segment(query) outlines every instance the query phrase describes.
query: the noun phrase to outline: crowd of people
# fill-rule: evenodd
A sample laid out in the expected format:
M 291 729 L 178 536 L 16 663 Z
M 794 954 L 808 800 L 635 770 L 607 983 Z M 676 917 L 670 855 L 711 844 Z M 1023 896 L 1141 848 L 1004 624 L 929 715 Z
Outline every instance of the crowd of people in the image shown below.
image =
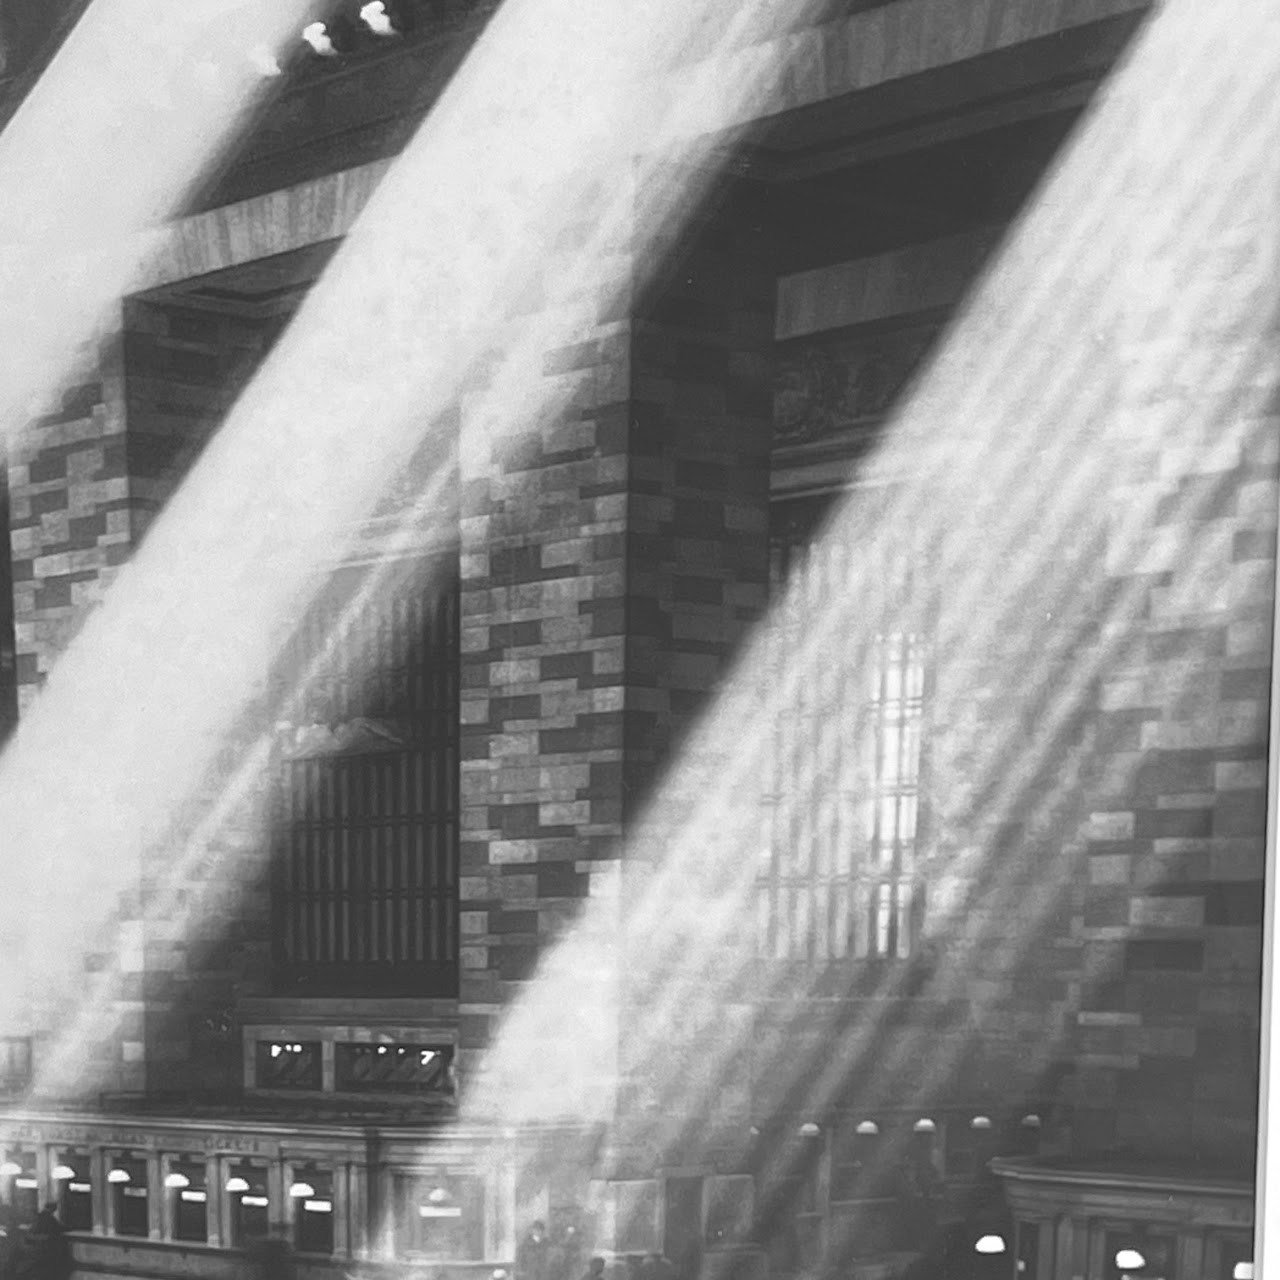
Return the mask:
M 516 1250 L 516 1280 L 681 1280 L 676 1267 L 660 1253 L 632 1253 L 607 1261 L 602 1255 L 586 1259 L 580 1233 L 576 1227 L 568 1226 L 553 1234 L 548 1232 L 545 1223 L 535 1220 Z
M 50 1202 L 42 1208 L 29 1223 L 21 1223 L 10 1206 L 0 1206 L 0 1280 L 68 1280 L 73 1270 L 73 1261 L 65 1227 L 58 1216 L 58 1205 Z

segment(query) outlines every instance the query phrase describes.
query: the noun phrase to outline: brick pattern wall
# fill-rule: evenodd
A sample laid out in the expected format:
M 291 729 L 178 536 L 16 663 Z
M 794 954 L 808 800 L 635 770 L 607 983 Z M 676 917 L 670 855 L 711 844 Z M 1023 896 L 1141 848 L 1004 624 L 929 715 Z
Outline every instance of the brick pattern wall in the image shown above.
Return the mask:
M 684 790 L 690 778 L 705 781 L 717 771 L 692 733 L 729 674 L 741 645 L 767 607 L 769 456 L 772 431 L 771 364 L 775 293 L 768 211 L 756 193 L 738 187 L 673 254 L 667 271 L 638 309 L 633 356 L 627 660 L 629 718 L 623 782 L 634 838 L 628 846 L 628 899 L 642 902 L 649 865 L 681 865 L 693 852 L 679 841 L 700 797 Z M 750 1071 L 742 1070 L 711 1086 L 706 1077 L 708 1037 L 743 1035 L 754 1014 L 747 1006 L 700 1008 L 682 1000 L 669 1025 L 659 1024 L 647 999 L 670 983 L 652 939 L 631 928 L 625 972 L 636 986 L 621 993 L 623 1098 L 618 1159 L 637 1177 L 742 1136 L 749 1122 Z M 672 1132 L 653 1088 L 679 1081 L 699 1100 L 700 1121 Z M 742 956 L 723 956 L 725 974 L 740 970 Z M 692 958 L 678 947 L 671 957 L 679 967 Z M 656 787 L 662 807 L 647 808 Z
M 125 426 L 124 376 L 118 335 L 83 355 L 79 380 L 61 395 L 60 402 L 38 417 L 16 438 L 9 455 L 10 535 L 13 564 L 16 652 L 20 712 L 30 705 L 57 656 L 64 650 L 128 553 L 133 532 L 123 443 Z
M 939 1062 L 953 1052 L 959 1066 L 946 1084 L 954 1097 L 1052 1098 L 1061 1109 L 1061 1141 L 1079 1153 L 1124 1150 L 1202 1167 L 1251 1168 L 1255 1131 L 1271 630 L 1275 585 L 1277 457 L 1273 359 L 1248 361 L 1257 330 L 1245 324 L 1237 334 L 1208 329 L 1202 336 L 1242 382 L 1230 397 L 1211 385 L 1162 389 L 1178 409 L 1161 433 L 1146 435 L 1141 423 L 1162 421 L 1163 413 L 1128 414 L 1123 389 L 1117 398 L 1114 464 L 1091 496 L 1090 514 L 1042 576 L 1057 587 L 1051 624 L 1018 621 L 1044 616 L 1039 581 L 980 660 L 948 673 L 953 720 L 927 738 L 937 789 L 932 791 L 933 903 L 953 913 L 939 943 L 938 966 L 971 1013 L 930 1047 Z M 986 602 L 949 621 L 953 636 L 991 626 Z M 1120 551 L 1127 522 L 1141 525 L 1142 547 Z M 1012 698 L 1026 729 L 994 745 L 1007 730 Z M 1048 733 L 1063 704 L 1071 712 Z
M 1234 421 L 1216 423 L 1217 443 L 1173 467 L 1146 466 L 1134 481 L 1164 514 L 1163 534 L 1149 556 L 1153 576 L 1141 645 L 1124 665 L 1108 673 L 1098 695 L 1099 755 L 1086 838 L 1080 913 L 1072 920 L 1080 998 L 1067 1039 L 1074 1062 L 1068 1097 L 1088 1114 L 1096 1138 L 1179 1156 L 1249 1165 L 1255 1141 L 1268 722 L 1277 507 L 1277 416 L 1250 396 Z M 1178 545 L 1189 534 L 1206 561 L 1195 571 Z
M 767 569 L 768 348 L 772 329 L 772 283 L 748 218 L 736 233 L 685 246 L 674 269 L 632 319 L 607 322 L 569 348 L 549 354 L 544 369 L 563 394 L 564 410 L 539 426 L 526 445 L 463 477 L 462 556 L 463 605 L 462 1069 L 475 1068 L 494 1019 L 589 895 L 605 902 L 618 893 L 620 843 L 658 773 L 764 603 Z M 619 1014 L 616 994 L 607 1000 L 611 1027 Z
M 95 607 L 216 425 L 231 398 L 260 357 L 271 327 L 223 316 L 128 300 L 119 331 L 82 354 L 79 376 L 53 409 L 32 420 L 9 454 L 10 534 L 13 561 L 16 662 L 20 712 L 31 708 L 45 677 Z M 123 900 L 103 936 L 86 942 L 86 981 L 96 985 L 99 1003 L 115 1010 L 115 1025 L 104 1021 L 86 1033 L 97 1074 L 82 1083 L 91 1091 L 139 1092 L 154 1082 L 156 1064 L 169 1063 L 191 1083 L 189 1063 L 218 1073 L 219 1054 L 208 1051 L 220 1039 L 228 1001 L 220 919 L 195 917 L 194 937 L 184 938 L 185 915 L 215 881 L 215 859 L 199 862 L 182 901 L 162 901 L 145 881 Z
M 139 904 L 145 963 L 142 996 L 145 1012 L 143 1033 L 128 1049 L 146 1064 L 146 1090 L 189 1092 L 237 1085 L 240 1072 L 240 1048 L 233 1019 L 237 995 L 253 981 L 254 950 L 244 945 L 263 925 L 255 904 L 267 901 L 258 834 L 270 778 L 262 777 L 224 819 L 204 828 L 200 811 L 176 825 L 175 838 L 185 843 L 195 831 L 207 846 L 191 860 L 191 874 L 176 894 L 161 894 L 154 883 L 143 881 Z M 282 322 L 273 316 L 255 317 L 135 300 L 127 304 L 124 349 L 126 428 L 122 446 L 129 486 L 132 546 L 140 542 L 273 342 Z M 219 802 L 221 776 L 209 778 L 209 802 Z M 223 753 L 228 778 L 237 761 L 235 749 Z
M 1084 440 L 1093 478 L 1053 554 L 1017 597 L 1018 556 L 997 556 L 1007 505 L 1037 492 L 1047 509 L 1080 460 L 1066 456 L 1046 490 L 1032 467 L 1015 495 L 975 480 L 954 540 L 943 537 L 941 652 L 967 655 L 937 672 L 927 719 L 923 786 L 928 917 L 938 935 L 896 1009 L 882 998 L 815 1006 L 795 1032 L 793 1009 L 759 1023 L 761 1115 L 789 1102 L 769 1065 L 785 1058 L 814 1067 L 849 1062 L 838 1103 L 855 1118 L 904 1105 L 912 1116 L 932 1108 L 995 1116 L 1040 1113 L 1037 1147 L 1095 1154 L 1117 1149 L 1208 1167 L 1250 1168 L 1255 1137 L 1267 739 L 1278 495 L 1273 300 L 1250 267 L 1267 252 L 1256 229 L 1235 227 L 1238 240 L 1195 268 L 1214 273 L 1214 300 L 1190 338 L 1169 315 L 1156 316 L 1139 339 L 1130 333 L 1095 364 L 1106 428 Z M 1194 371 L 1161 363 L 1171 333 L 1207 363 Z M 1061 374 L 1064 353 L 1026 350 L 1019 364 L 1041 359 L 1046 388 Z M 950 591 L 986 555 L 993 569 L 983 592 Z M 1122 552 L 1122 538 L 1137 527 L 1142 544 Z M 1055 428 L 1065 433 L 1074 410 L 1064 406 Z
M 536 427 L 519 450 L 464 464 L 461 519 L 461 901 L 460 1072 L 474 1070 L 489 1039 L 490 1024 L 533 971 L 540 950 L 575 916 L 596 880 L 608 881 L 621 830 L 620 790 L 624 755 L 627 473 L 626 406 L 630 352 L 630 330 L 622 323 L 606 325 L 568 349 L 548 353 L 544 369 L 564 409 Z

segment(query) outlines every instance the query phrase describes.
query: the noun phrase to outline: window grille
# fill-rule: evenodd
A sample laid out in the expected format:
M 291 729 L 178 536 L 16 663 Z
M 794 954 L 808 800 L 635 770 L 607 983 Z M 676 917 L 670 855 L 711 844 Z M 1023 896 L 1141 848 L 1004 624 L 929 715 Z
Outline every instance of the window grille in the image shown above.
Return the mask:
M 319 1041 L 303 1042 L 258 1041 L 256 1049 L 256 1084 L 258 1088 L 318 1091 L 323 1087 L 322 1047 Z
M 15 1092 L 24 1089 L 30 1084 L 32 1075 L 32 1040 L 28 1037 L 0 1037 L 0 1092 Z
M 888 626 L 865 639 L 861 652 L 842 651 L 814 664 L 811 680 L 801 685 L 776 729 L 772 745 L 767 820 L 758 881 L 758 950 L 763 958 L 787 961 L 908 959 L 919 932 L 924 899 L 916 868 L 926 676 L 926 642 L 917 629 L 891 630 Z M 771 583 L 781 612 L 774 622 L 775 664 L 780 678 L 826 603 L 849 590 L 859 550 L 822 539 L 810 543 L 815 523 L 792 519 L 775 524 Z M 911 569 L 905 558 L 893 569 L 898 581 L 906 581 Z M 879 610 L 883 623 L 894 624 L 893 608 Z
M 448 1071 L 453 1052 L 448 1047 L 396 1044 L 361 1044 L 336 1044 L 335 1053 L 336 1087 L 339 1091 L 421 1093 L 442 1092 L 448 1089 Z
M 303 710 L 286 741 L 274 893 L 277 983 L 281 988 L 327 994 L 380 994 L 453 995 L 457 982 L 458 710 L 458 589 L 454 573 L 443 590 L 437 590 L 382 599 L 342 626 L 342 607 L 359 581 L 339 581 L 301 627 L 287 664 L 294 672 L 316 666 Z

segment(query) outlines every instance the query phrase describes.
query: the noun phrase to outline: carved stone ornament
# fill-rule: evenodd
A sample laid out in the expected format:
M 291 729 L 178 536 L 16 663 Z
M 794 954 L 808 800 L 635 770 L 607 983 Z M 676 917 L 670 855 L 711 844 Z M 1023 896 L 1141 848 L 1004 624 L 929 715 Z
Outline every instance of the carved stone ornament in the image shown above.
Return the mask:
M 821 439 L 887 413 L 921 364 L 940 328 L 932 323 L 870 334 L 851 333 L 836 339 L 825 337 L 790 344 L 780 352 L 774 391 L 775 443 L 794 444 Z

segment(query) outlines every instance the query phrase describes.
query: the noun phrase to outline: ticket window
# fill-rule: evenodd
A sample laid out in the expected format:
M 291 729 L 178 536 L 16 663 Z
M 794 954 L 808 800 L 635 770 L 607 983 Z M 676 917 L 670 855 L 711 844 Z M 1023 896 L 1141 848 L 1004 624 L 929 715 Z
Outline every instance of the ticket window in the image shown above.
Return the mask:
M 90 1175 L 90 1158 L 87 1152 L 71 1149 L 56 1152 L 51 1174 L 54 1185 L 59 1218 L 69 1231 L 88 1232 L 93 1231 L 92 1185 Z
M 230 1242 L 233 1248 L 245 1248 L 250 1242 L 267 1238 L 270 1230 L 269 1208 L 270 1204 L 267 1186 L 267 1172 L 265 1168 L 251 1164 L 240 1164 L 232 1168 L 226 1184 L 229 1201 Z
M 478 1260 L 484 1257 L 484 1184 L 482 1178 L 445 1173 L 439 1177 L 409 1177 L 399 1179 L 397 1185 L 397 1237 L 400 1251 L 409 1255 L 436 1260 Z
M 1254 1267 L 1253 1262 L 1254 1246 L 1252 1240 L 1241 1237 L 1231 1237 L 1221 1241 L 1219 1261 L 1213 1280 L 1254 1280 Z
M 1138 1231 L 1107 1231 L 1105 1236 L 1106 1250 L 1106 1280 L 1177 1280 L 1174 1268 L 1174 1241 L 1172 1237 L 1153 1235 Z
M 973 1254 L 971 1269 L 972 1280 L 1012 1280 L 1017 1275 L 1016 1260 L 1011 1249 L 1011 1231 L 1001 1225 L 982 1231 L 973 1242 Z
M 301 1168 L 296 1170 L 294 1180 L 288 1191 L 293 1208 L 294 1248 L 301 1253 L 331 1255 L 334 1250 L 333 1176 L 330 1172 L 314 1168 Z
M 208 1190 L 206 1184 L 206 1170 L 203 1158 L 193 1158 L 174 1160 L 165 1178 L 165 1191 L 168 1199 L 171 1229 L 175 1240 L 196 1243 L 208 1243 Z
M 149 1189 L 147 1183 L 147 1169 L 145 1160 L 124 1155 L 109 1159 L 107 1178 L 110 1189 L 111 1231 L 118 1236 L 146 1238 L 149 1234 Z
M 1015 1269 L 1017 1280 L 1039 1280 L 1040 1223 L 1025 1221 L 1018 1224 Z
M 996 1120 L 990 1115 L 981 1113 L 973 1115 L 961 1115 L 948 1118 L 945 1131 L 946 1171 L 949 1175 L 975 1180 L 987 1177 L 989 1161 L 1001 1151 L 1002 1135 Z
M 18 1223 L 27 1224 L 33 1222 L 39 1209 L 39 1183 L 36 1171 L 36 1156 L 33 1150 L 9 1149 L 0 1165 L 0 1183 L 3 1187 L 5 1199 Z
M 852 1126 L 844 1126 L 837 1132 L 837 1140 L 833 1146 L 831 1166 L 831 1197 L 832 1201 L 849 1202 L 875 1197 L 883 1193 L 883 1188 L 888 1180 L 888 1171 L 885 1166 L 880 1125 L 875 1120 L 863 1119 Z

